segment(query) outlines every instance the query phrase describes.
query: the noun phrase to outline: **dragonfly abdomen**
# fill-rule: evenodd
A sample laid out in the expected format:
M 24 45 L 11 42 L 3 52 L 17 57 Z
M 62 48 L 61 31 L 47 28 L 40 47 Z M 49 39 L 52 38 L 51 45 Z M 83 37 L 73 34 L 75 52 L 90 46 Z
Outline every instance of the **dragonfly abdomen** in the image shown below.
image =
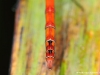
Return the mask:
M 46 59 L 48 68 L 51 69 L 53 66 L 54 56 L 55 42 L 55 28 L 54 15 L 55 10 L 54 9 L 54 0 L 46 0 L 46 11 L 45 9 L 46 17 L 46 27 L 45 25 L 46 33 Z

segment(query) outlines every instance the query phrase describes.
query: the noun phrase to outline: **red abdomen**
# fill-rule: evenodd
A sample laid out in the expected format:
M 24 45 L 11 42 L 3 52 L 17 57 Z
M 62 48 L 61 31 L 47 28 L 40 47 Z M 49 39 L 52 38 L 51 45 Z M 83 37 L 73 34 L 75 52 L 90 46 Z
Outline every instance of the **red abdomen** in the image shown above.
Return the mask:
M 54 56 L 55 42 L 55 27 L 54 14 L 54 0 L 46 0 L 46 12 L 45 10 L 46 14 L 46 27 L 45 25 L 46 31 L 46 59 L 48 68 L 51 69 L 53 66 Z

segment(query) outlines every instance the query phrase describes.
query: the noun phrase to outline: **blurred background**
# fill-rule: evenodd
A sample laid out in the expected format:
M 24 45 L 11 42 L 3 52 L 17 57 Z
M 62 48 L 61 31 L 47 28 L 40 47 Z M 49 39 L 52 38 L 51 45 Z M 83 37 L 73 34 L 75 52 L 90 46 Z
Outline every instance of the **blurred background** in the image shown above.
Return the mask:
M 10 75 L 100 75 L 100 20 L 100 4 L 99 6 L 100 0 L 55 0 L 55 20 L 56 30 L 55 28 L 56 34 L 56 41 L 55 56 L 54 65 L 52 70 L 49 70 L 46 65 L 45 56 L 45 0 L 19 0 L 14 2 L 10 2 L 8 1 L 4 6 L 2 3 L 3 1 L 0 2 L 2 4 L 0 8 L 2 10 L 2 14 L 0 18 L 1 29 L 2 38 L 1 40 L 2 44 L 0 49 L 2 49 L 1 52 L 1 59 L 3 59 L 1 66 L 4 68 L 3 70 L 5 71 L 5 66 L 6 68 Z M 15 3 L 15 5 L 13 9 L 12 8 Z M 15 12 L 12 11 L 15 10 Z

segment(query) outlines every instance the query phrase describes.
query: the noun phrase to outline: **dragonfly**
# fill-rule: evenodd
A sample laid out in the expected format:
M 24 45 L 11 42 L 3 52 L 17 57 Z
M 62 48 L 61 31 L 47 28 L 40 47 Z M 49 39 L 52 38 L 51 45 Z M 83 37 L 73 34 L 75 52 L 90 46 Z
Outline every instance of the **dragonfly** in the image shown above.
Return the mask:
M 55 47 L 55 20 L 54 15 L 55 17 L 54 12 L 55 12 L 54 5 L 54 0 L 46 0 L 46 11 L 45 9 L 46 19 L 45 32 L 46 36 L 45 40 L 46 48 L 46 57 L 47 67 L 50 69 L 52 69 L 54 63 L 54 59 Z

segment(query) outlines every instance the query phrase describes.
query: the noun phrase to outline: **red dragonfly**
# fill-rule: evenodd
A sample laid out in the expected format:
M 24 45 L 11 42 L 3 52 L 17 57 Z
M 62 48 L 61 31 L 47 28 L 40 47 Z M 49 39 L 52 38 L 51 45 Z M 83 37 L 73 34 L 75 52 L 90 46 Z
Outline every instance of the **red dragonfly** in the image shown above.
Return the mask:
M 46 0 L 46 27 L 45 25 L 46 33 L 46 57 L 47 65 L 49 69 L 52 69 L 53 66 L 54 56 L 55 42 L 55 28 L 54 15 L 54 0 Z

